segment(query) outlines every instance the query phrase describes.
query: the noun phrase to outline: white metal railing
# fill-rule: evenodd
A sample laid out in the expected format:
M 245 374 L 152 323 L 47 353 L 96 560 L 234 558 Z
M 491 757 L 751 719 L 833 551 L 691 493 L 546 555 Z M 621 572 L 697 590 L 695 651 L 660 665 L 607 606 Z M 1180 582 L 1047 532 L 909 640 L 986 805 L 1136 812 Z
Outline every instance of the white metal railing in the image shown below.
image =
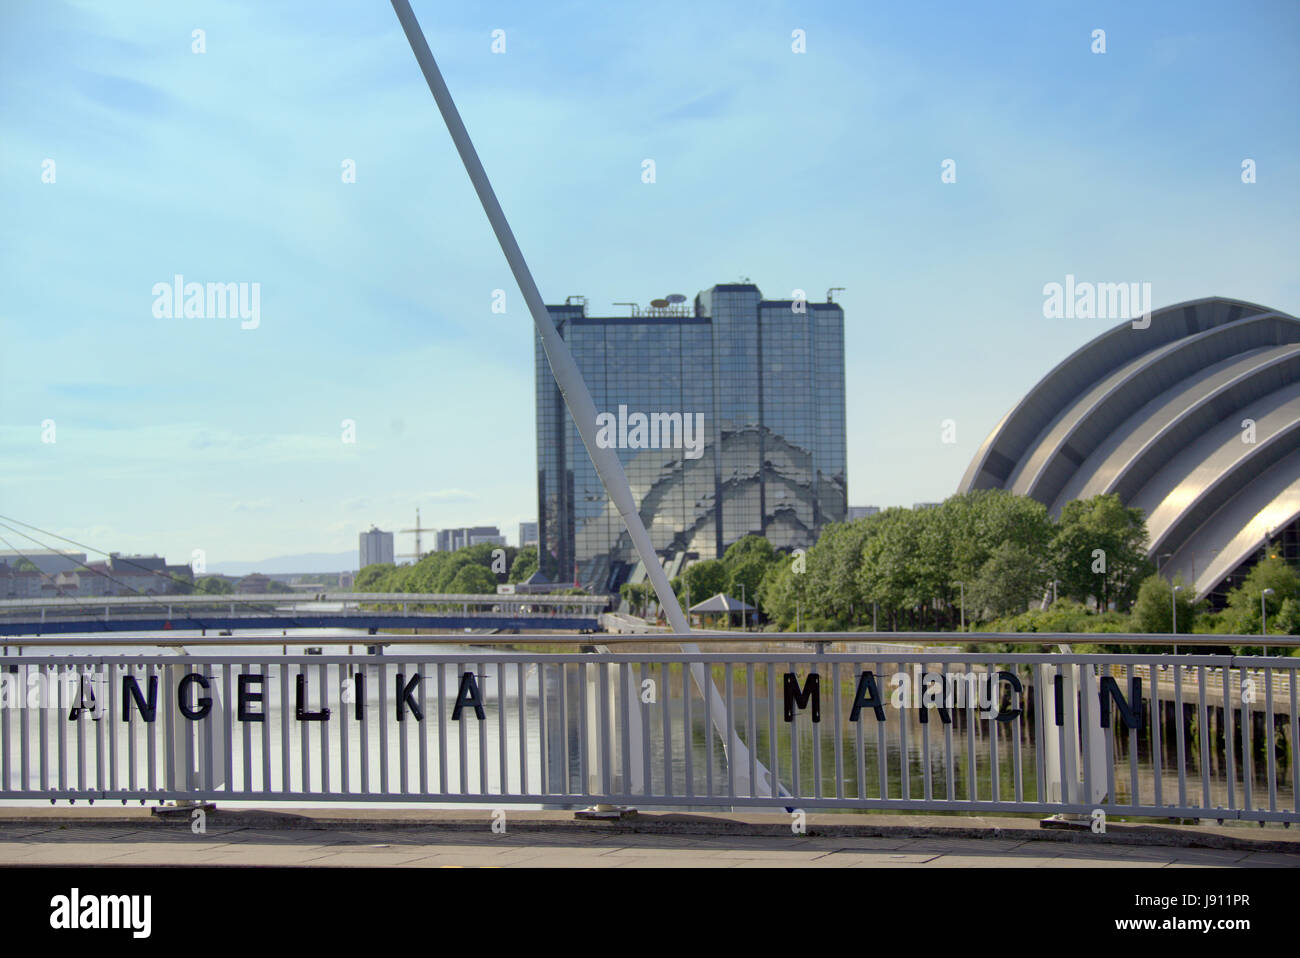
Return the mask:
M 604 802 L 642 807 L 815 807 L 1111 814 L 1300 822 L 1300 770 L 1295 763 L 1297 659 L 1106 654 L 917 652 L 835 653 L 811 651 L 544 654 L 479 650 L 406 650 L 396 643 L 391 655 L 13 655 L 0 660 L 0 800 L 61 799 L 391 802 L 576 805 Z M 687 675 L 695 662 L 710 670 L 721 697 L 701 696 Z M 726 761 L 732 735 L 747 743 L 748 776 Z M 757 784 L 756 763 L 772 768 L 782 788 L 774 796 Z M 1149 683 L 1162 664 L 1175 664 L 1170 682 Z M 1246 694 L 1253 670 L 1262 670 L 1262 685 Z

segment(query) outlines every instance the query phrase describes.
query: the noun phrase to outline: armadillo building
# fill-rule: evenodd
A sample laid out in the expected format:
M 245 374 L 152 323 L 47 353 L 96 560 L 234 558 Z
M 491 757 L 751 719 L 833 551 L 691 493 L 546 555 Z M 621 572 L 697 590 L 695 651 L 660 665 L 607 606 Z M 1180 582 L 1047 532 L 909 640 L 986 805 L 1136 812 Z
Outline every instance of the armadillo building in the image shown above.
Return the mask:
M 1068 501 L 1113 492 L 1128 506 L 1142 508 L 1147 518 L 1150 555 L 1166 575 L 1194 582 L 1198 598 L 1223 592 L 1266 552 L 1300 561 L 1300 319 L 1254 304 L 1216 297 L 1178 304 L 1150 313 L 1149 322 L 1125 322 L 1088 343 L 1055 367 L 1005 416 L 982 445 L 964 475 L 959 492 L 998 487 L 1036 498 L 1056 517 Z

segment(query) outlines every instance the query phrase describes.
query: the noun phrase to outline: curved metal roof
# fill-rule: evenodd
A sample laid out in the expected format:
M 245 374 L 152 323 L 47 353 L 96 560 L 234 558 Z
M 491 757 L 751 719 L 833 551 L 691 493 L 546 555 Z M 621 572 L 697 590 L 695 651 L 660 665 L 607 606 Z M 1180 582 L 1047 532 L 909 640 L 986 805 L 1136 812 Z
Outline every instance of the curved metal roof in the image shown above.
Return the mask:
M 1291 520 L 1281 518 L 1300 496 L 1296 454 L 1300 447 L 1300 320 L 1249 302 L 1211 297 L 1154 311 L 1145 330 L 1126 322 L 1095 338 L 1049 372 L 995 428 L 973 459 L 957 491 L 999 487 L 1034 497 L 1057 515 L 1069 500 L 1111 491 L 1146 513 L 1153 555 L 1170 555 L 1170 570 L 1195 578 L 1198 595 L 1209 592 L 1273 530 Z

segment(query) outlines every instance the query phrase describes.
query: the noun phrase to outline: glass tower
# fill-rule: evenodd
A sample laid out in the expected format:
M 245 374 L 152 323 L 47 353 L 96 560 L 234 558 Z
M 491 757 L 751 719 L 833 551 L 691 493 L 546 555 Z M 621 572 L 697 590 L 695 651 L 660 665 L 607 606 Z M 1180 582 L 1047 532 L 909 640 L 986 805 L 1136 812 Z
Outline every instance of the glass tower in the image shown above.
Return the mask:
M 687 552 L 703 558 L 718 558 L 729 544 L 750 533 L 763 534 L 778 548 L 809 547 L 825 522 L 845 520 L 847 508 L 843 312 L 837 304 L 763 300 L 753 284 L 727 284 L 698 294 L 692 306 L 653 308 L 623 317 L 588 317 L 583 304 L 547 307 L 589 387 L 598 412 L 599 440 L 616 448 L 654 547 L 668 560 Z M 534 337 L 538 459 L 539 565 L 551 581 L 572 581 L 599 591 L 616 591 L 639 561 L 619 514 L 607 498 L 553 378 L 538 337 Z

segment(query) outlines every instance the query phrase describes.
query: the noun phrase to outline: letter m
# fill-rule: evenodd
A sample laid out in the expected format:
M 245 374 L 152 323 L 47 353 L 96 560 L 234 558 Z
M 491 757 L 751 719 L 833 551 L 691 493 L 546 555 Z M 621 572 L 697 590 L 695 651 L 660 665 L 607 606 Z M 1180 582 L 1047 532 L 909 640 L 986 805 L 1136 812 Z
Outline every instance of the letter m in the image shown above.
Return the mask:
M 101 908 L 100 927 L 117 929 L 130 927 L 132 911 L 130 898 L 125 895 L 114 896 L 104 895 L 100 897 Z
M 793 722 L 795 708 L 803 709 L 808 708 L 811 699 L 812 722 L 820 723 L 820 682 L 818 673 L 814 672 L 807 675 L 803 689 L 799 687 L 797 676 L 792 671 L 784 674 L 784 718 L 786 722 Z
M 206 288 L 206 314 L 208 318 L 233 318 L 239 315 L 239 303 L 238 299 L 239 287 L 237 283 L 221 283 L 209 282 Z M 229 302 L 229 310 L 226 309 Z
M 1130 305 L 1129 288 L 1127 283 L 1097 283 L 1097 303 L 1099 310 L 1107 310 L 1100 315 L 1107 318 L 1128 318 Z

